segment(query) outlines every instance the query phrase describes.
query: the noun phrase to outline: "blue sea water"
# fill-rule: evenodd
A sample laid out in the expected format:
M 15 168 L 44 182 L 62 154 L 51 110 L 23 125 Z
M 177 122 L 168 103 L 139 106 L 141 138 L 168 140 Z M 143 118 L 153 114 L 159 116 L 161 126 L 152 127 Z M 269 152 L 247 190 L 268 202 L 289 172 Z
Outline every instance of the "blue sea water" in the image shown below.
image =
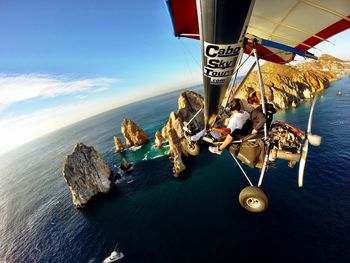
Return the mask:
M 248 262 L 259 259 L 268 262 L 350 262 L 350 174 L 348 170 L 350 162 L 350 139 L 350 77 L 348 76 L 335 83 L 322 94 L 317 103 L 314 115 L 313 132 L 323 136 L 323 144 L 318 148 L 310 146 L 305 173 L 305 186 L 301 190 L 297 186 L 297 166 L 293 169 L 288 168 L 286 162 L 280 161 L 270 168 L 262 186 L 269 197 L 270 205 L 268 210 L 261 214 L 251 214 L 241 208 L 238 201 L 239 192 L 248 184 L 226 151 L 222 156 L 213 155 L 204 147 L 200 155 L 186 160 L 187 170 L 183 179 L 172 178 L 172 167 L 165 153 L 166 149 L 156 150 L 152 147 L 155 131 L 160 130 L 166 122 L 170 112 L 177 109 L 178 91 L 119 108 L 88 119 L 36 140 L 13 151 L 0 156 L 0 262 L 101 262 L 113 249 L 117 241 L 125 256 L 124 262 Z M 71 196 L 62 176 L 62 167 L 64 156 L 70 153 L 78 141 L 95 147 L 113 170 L 117 172 L 122 155 L 113 152 L 113 135 L 120 135 L 120 125 L 124 117 L 130 118 L 140 125 L 150 137 L 150 143 L 138 150 L 122 153 L 125 158 L 134 163 L 134 169 L 124 176 L 110 193 L 97 197 L 85 209 L 75 209 L 72 205 Z M 303 130 L 306 129 L 310 102 L 306 102 L 297 108 L 278 113 L 275 119 L 284 120 Z M 244 167 L 253 181 L 257 183 L 259 171 Z M 343 90 L 344 96 L 336 96 L 337 90 Z

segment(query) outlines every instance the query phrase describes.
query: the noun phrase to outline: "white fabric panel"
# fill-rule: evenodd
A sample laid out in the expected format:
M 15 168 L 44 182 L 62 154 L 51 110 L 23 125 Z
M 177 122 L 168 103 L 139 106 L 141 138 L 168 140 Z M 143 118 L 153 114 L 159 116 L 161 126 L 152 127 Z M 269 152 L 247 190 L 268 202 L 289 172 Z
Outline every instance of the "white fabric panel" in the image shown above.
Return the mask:
M 260 19 L 262 18 L 252 15 L 250 21 L 249 26 L 254 26 L 254 28 L 260 28 L 264 29 L 265 32 L 270 32 L 275 28 L 276 24 L 271 22 L 270 21 L 265 19 Z
M 345 17 L 350 15 L 349 11 L 350 9 L 350 1 L 348 0 L 313 0 L 311 1 L 305 1 L 307 2 L 314 3 L 323 7 L 325 7 L 329 9 L 339 13 L 345 16 Z
M 256 0 L 252 15 L 248 29 L 248 33 L 267 39 L 291 46 L 296 46 L 329 26 L 350 15 L 350 0 L 283 0 L 279 1 L 273 0 Z
M 280 27 L 276 33 L 275 32 L 276 35 L 272 37 L 272 40 L 278 42 L 280 42 L 275 39 L 284 37 L 285 39 L 284 41 L 291 43 L 286 45 L 292 46 L 296 46 L 305 40 L 312 36 L 312 35 L 304 33 L 285 27 Z
M 295 9 L 288 17 L 285 21 L 286 23 L 294 26 L 298 28 L 303 29 L 314 34 L 316 34 L 322 30 L 330 25 L 335 23 L 340 20 L 340 18 L 330 14 L 323 11 L 304 4 L 300 3 Z
M 255 0 L 255 5 L 253 11 L 253 15 L 255 15 L 267 17 L 273 20 L 281 21 L 288 13 L 291 7 L 295 5 L 298 2 L 295 0 L 276 0 Z

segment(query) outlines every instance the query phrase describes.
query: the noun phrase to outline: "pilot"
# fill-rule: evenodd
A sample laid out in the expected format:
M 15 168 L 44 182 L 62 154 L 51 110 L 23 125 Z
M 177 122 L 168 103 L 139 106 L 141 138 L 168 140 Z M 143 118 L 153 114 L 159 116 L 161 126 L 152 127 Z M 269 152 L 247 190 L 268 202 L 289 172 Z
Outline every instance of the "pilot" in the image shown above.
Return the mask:
M 247 135 L 251 132 L 251 129 L 250 116 L 248 112 L 242 110 L 242 108 L 241 103 L 239 99 L 233 99 L 230 105 L 230 109 L 232 113 L 228 123 L 227 128 L 230 132 L 226 137 L 223 143 L 219 146 L 211 146 L 209 147 L 209 151 L 216 154 L 221 154 L 224 149 L 229 145 L 230 145 L 233 140 L 236 140 L 241 138 Z

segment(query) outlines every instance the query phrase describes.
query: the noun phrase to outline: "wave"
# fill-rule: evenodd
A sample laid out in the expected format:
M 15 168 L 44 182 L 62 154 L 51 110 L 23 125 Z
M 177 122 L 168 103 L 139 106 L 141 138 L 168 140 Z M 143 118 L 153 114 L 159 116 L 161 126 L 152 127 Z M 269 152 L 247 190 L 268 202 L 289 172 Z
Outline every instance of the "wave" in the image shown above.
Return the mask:
M 159 154 L 161 155 L 157 155 L 155 156 L 150 158 L 150 159 L 154 159 L 159 158 L 165 155 L 163 154 Z
M 152 145 L 150 150 L 146 152 L 142 160 L 147 161 L 149 159 L 156 159 L 164 156 L 169 154 L 170 146 L 168 145 L 166 145 L 161 148 L 158 148 L 154 146 L 156 145 Z
M 118 152 L 116 150 L 116 146 L 114 146 L 110 149 L 113 150 L 114 152 Z M 121 150 L 123 151 L 119 151 L 119 153 L 126 151 L 126 149 Z
M 142 146 L 133 146 L 129 148 L 130 151 L 134 151 L 134 152 L 142 148 Z

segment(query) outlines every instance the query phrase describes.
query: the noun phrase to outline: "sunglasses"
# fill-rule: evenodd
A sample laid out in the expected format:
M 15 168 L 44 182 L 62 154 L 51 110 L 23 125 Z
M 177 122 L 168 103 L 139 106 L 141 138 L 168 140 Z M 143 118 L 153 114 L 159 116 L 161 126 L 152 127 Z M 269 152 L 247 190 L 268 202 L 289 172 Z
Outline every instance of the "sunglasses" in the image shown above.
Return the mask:
M 256 97 L 250 97 L 252 98 L 248 98 L 248 100 L 247 100 L 249 104 L 258 103 L 259 101 L 260 100 Z

